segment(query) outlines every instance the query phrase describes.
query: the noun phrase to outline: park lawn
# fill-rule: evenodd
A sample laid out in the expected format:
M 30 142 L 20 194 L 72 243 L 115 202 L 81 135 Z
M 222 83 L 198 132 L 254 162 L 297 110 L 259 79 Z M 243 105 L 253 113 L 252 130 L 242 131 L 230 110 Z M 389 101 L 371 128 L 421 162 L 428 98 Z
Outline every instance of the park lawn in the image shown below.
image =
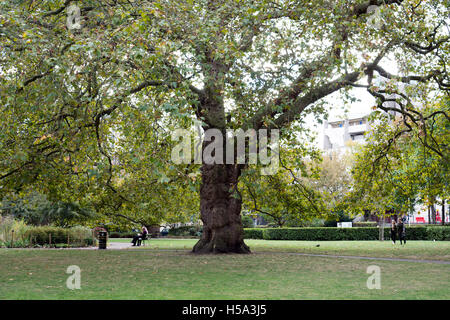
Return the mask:
M 345 255 L 373 257 L 420 259 L 439 260 L 450 261 L 450 241 L 408 241 L 406 245 L 401 246 L 398 242 L 394 245 L 389 241 L 298 241 L 276 240 L 262 240 L 246 239 L 246 244 L 250 246 L 251 250 L 256 253 L 265 252 L 290 252 L 320 254 Z M 190 250 L 195 244 L 198 239 L 163 239 L 159 238 L 148 241 L 145 247 L 131 247 L 142 249 L 169 249 Z M 113 242 L 130 242 L 132 239 L 108 239 Z
M 315 257 L 278 253 L 257 253 L 249 255 L 193 255 L 186 251 L 124 250 L 42 250 L 0 249 L 0 299 L 185 299 L 189 300 L 206 299 L 240 299 L 244 300 L 263 299 L 450 299 L 450 266 L 446 264 L 346 259 L 325 257 Z M 70 290 L 66 288 L 66 268 L 72 264 L 81 267 L 81 290 Z M 381 289 L 368 289 L 366 285 L 369 275 L 366 268 L 371 265 L 378 265 L 381 271 Z

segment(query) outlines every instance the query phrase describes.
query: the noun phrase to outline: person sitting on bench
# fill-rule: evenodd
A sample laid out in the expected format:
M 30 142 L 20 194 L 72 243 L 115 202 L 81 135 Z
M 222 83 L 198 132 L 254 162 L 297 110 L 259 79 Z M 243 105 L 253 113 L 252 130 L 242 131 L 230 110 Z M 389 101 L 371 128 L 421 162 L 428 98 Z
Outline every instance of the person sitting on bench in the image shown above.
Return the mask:
M 144 225 L 142 228 L 142 233 L 138 234 L 134 236 L 132 241 L 133 245 L 131 246 L 140 246 L 142 242 L 142 240 L 146 240 L 147 239 L 148 231 L 146 227 Z

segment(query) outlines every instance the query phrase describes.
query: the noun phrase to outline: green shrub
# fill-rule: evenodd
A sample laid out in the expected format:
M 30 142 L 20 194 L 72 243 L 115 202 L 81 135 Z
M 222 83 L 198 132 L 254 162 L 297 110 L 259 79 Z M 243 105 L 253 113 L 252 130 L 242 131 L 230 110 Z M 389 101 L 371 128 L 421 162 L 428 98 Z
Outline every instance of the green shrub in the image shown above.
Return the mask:
M 37 245 L 41 246 L 45 245 L 52 246 L 57 246 L 63 244 L 73 247 L 92 245 L 94 242 L 91 229 L 84 227 L 79 227 L 67 228 L 44 226 L 38 227 L 33 227 L 28 230 L 25 235 L 26 239 L 33 245 Z
M 247 239 L 263 239 L 263 230 L 265 229 L 259 228 L 244 228 L 244 238 Z
M 122 238 L 121 236 L 121 232 L 110 232 L 108 236 L 111 238 Z
M 75 226 L 69 229 L 71 234 L 71 235 L 77 238 L 88 238 L 92 237 L 92 230 L 89 228 L 81 226 Z
M 137 234 L 134 232 L 112 232 L 108 234 L 109 239 L 110 238 L 132 238 Z
M 196 225 L 192 226 L 182 226 L 177 228 L 173 228 L 169 230 L 168 235 L 173 236 L 200 236 L 202 232 L 203 228 L 203 227 L 199 225 Z
M 45 225 L 54 225 L 62 227 L 67 227 L 79 223 L 87 221 L 96 217 L 94 212 L 82 207 L 77 202 L 61 202 L 63 201 L 54 202 L 47 199 L 47 196 L 37 192 L 31 192 L 24 195 L 11 195 L 2 199 L 2 205 L 0 209 L 4 212 L 18 220 L 23 219 L 27 224 L 40 226 Z
M 40 245 L 49 244 L 63 243 L 67 243 L 67 233 L 66 229 L 64 229 L 57 227 L 45 226 L 40 227 L 35 227 L 31 229 L 27 232 L 26 237 L 31 240 L 32 243 L 35 243 Z
M 423 226 L 416 226 L 408 227 L 406 224 L 406 239 L 409 240 L 428 240 L 427 237 L 427 227 Z M 389 239 L 390 235 L 390 228 L 386 228 L 387 230 L 385 233 L 385 239 Z
M 247 239 L 284 240 L 322 241 L 357 240 L 379 240 L 379 227 L 356 227 L 350 228 L 316 227 L 308 227 L 306 228 L 252 228 L 244 229 L 244 237 Z M 407 228 L 406 234 L 407 240 L 450 240 L 450 228 L 441 226 L 426 227 L 424 226 L 413 226 Z M 387 226 L 384 230 L 384 237 L 386 240 L 390 239 L 390 230 Z
M 58 244 L 64 244 L 73 247 L 79 247 L 89 245 L 93 245 L 94 241 L 92 237 L 92 232 L 90 228 L 80 226 L 76 226 L 71 228 L 67 228 L 48 226 L 39 226 L 37 227 L 27 226 L 23 220 L 16 220 L 11 217 L 1 218 L 0 229 L 0 246 L 5 247 L 13 247 L 18 248 L 38 246 L 54 246 Z
M 445 226 L 430 226 L 426 227 L 426 234 L 427 240 L 448 241 L 450 240 L 450 227 Z
M 0 241 L 0 247 L 11 248 L 26 248 L 30 246 L 30 244 L 28 240 L 9 240 L 5 241 Z
M 23 237 L 29 228 L 23 220 L 17 220 L 12 217 L 5 217 L 1 219 L 0 228 L 0 242 L 9 241 L 22 240 L 26 239 Z
M 70 246 L 83 246 L 92 245 L 94 244 L 94 240 L 92 234 L 92 230 L 89 228 L 81 226 L 75 226 L 73 227 L 66 230 L 68 230 L 69 242 Z
M 344 228 L 322 227 L 309 227 L 307 228 L 288 228 L 284 229 L 282 228 L 266 229 L 263 234 L 263 239 L 270 240 L 297 240 L 320 241 L 356 240 L 378 240 L 378 228 Z
M 132 238 L 137 234 L 133 232 L 121 232 L 116 231 L 108 233 L 108 237 L 111 238 Z
M 252 228 L 254 226 L 254 222 L 252 218 L 249 216 L 243 215 L 242 218 L 242 224 L 244 228 Z

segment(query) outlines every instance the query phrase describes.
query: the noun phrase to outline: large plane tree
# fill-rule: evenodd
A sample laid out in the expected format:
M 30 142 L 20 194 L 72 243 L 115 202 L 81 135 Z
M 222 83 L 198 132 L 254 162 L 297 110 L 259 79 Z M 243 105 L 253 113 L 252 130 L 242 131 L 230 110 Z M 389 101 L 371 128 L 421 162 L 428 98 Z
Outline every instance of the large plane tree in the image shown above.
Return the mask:
M 9 1 L 0 3 L 0 85 L 1 117 L 0 192 L 20 191 L 26 186 L 34 186 L 50 193 L 75 188 L 68 180 L 76 184 L 75 197 L 83 193 L 97 198 L 100 191 L 118 200 L 117 210 L 133 201 L 133 192 L 121 192 L 120 176 L 126 168 L 118 155 L 123 155 L 130 165 L 148 166 L 159 172 L 155 179 L 141 180 L 149 184 L 162 183 L 190 172 L 192 166 L 174 167 L 158 158 L 157 152 L 167 153 L 169 131 L 178 127 L 188 127 L 193 118 L 201 121 L 203 129 L 217 129 L 224 133 L 226 129 L 281 129 L 281 135 L 290 134 L 306 113 L 322 114 L 326 97 L 338 92 L 352 94 L 352 89 L 367 90 L 377 98 L 377 109 L 401 113 L 407 126 L 419 126 L 437 116 L 448 117 L 448 109 L 425 115 L 410 98 L 427 99 L 437 92 L 446 92 L 449 87 L 447 67 L 449 49 L 448 10 L 445 0 L 271 0 L 157 0 Z M 201 168 L 200 210 L 204 228 L 202 237 L 192 250 L 197 253 L 251 252 L 244 242 L 240 214 L 242 202 L 237 189 L 239 178 L 249 164 L 203 164 Z M 399 83 L 408 83 L 414 90 L 398 91 Z M 131 142 L 134 146 L 129 153 L 120 146 Z M 432 136 L 423 143 L 432 147 Z M 173 173 L 170 177 L 164 173 L 164 168 Z M 203 147 L 212 142 L 204 140 Z

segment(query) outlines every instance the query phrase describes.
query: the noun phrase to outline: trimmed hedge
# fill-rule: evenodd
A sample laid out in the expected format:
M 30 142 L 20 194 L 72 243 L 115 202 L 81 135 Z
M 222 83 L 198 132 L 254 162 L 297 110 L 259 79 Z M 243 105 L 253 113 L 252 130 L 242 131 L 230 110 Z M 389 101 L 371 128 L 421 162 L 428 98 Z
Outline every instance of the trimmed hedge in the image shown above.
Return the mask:
M 378 228 L 346 228 L 326 227 L 310 228 L 268 229 L 263 233 L 263 239 L 270 240 L 309 240 L 313 241 L 326 240 L 332 241 L 341 240 L 374 240 L 378 239 Z
M 450 241 L 450 227 L 448 226 L 439 226 L 441 227 L 435 226 L 428 226 L 427 228 L 426 226 L 427 234 L 427 240 L 437 240 Z
M 131 232 L 112 232 L 108 234 L 109 239 L 110 238 L 133 238 L 136 234 L 137 233 Z
M 263 239 L 263 233 L 266 228 L 244 228 L 244 238 L 249 239 Z
M 199 225 L 194 225 L 192 226 L 183 226 L 176 228 L 169 229 L 168 234 L 170 236 L 197 236 L 197 237 L 201 236 L 202 230 L 203 230 L 203 226 Z
M 250 228 L 244 229 L 244 238 L 249 239 L 282 240 L 326 241 L 353 240 L 379 240 L 379 228 L 375 227 L 345 228 L 321 227 L 310 227 L 308 228 Z M 406 236 L 408 240 L 436 240 L 441 241 L 450 240 L 450 228 L 441 226 L 416 226 L 407 228 Z M 384 234 L 386 240 L 390 239 L 390 229 L 385 227 Z
M 24 235 L 25 239 L 29 240 L 30 245 L 45 245 L 58 246 L 58 244 L 63 244 L 67 245 L 69 243 L 70 246 L 86 246 L 91 245 L 95 242 L 92 237 L 92 233 L 90 229 L 81 227 L 67 228 L 56 227 L 48 226 L 42 226 L 38 227 L 33 227 L 26 231 Z

